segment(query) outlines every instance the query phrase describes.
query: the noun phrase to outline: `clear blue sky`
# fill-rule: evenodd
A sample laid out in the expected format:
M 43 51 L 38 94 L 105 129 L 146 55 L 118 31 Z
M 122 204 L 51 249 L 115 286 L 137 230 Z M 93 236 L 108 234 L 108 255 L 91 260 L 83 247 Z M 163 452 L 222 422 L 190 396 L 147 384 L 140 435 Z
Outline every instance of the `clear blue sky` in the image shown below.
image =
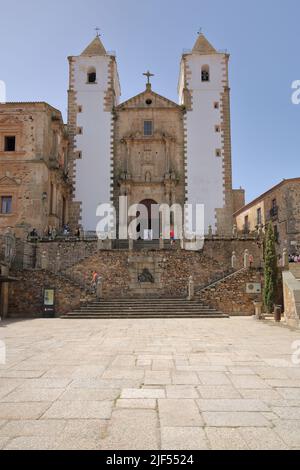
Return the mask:
M 145 77 L 141 75 L 148 68 L 156 74 L 153 80 L 154 91 L 177 101 L 177 84 L 180 58 L 183 48 L 192 48 L 199 26 L 217 49 L 228 49 L 231 55 L 230 69 L 234 187 L 245 187 L 248 201 L 284 178 L 300 176 L 299 149 L 300 106 L 291 105 L 291 82 L 300 78 L 299 34 L 300 26 L 300 4 L 298 0 L 185 0 L 0 0 L 0 78 L 7 83 L 8 101 L 45 101 L 61 110 L 66 118 L 68 75 L 67 56 L 79 54 L 95 36 L 94 27 L 99 26 L 103 34 L 102 38 L 106 50 L 116 50 L 122 89 L 122 101 L 144 90 Z

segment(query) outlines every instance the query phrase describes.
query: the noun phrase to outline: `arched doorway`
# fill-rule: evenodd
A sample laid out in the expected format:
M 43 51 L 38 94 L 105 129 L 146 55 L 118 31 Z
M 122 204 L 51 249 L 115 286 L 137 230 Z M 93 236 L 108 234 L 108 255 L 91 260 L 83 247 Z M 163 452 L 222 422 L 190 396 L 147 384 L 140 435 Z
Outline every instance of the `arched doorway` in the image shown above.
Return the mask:
M 160 238 L 160 234 L 159 211 L 159 204 L 155 200 L 151 199 L 144 199 L 138 204 L 144 205 L 147 210 L 148 217 L 145 224 L 148 228 L 148 234 L 147 229 L 143 235 L 142 233 L 142 238 L 145 240 L 155 240 Z

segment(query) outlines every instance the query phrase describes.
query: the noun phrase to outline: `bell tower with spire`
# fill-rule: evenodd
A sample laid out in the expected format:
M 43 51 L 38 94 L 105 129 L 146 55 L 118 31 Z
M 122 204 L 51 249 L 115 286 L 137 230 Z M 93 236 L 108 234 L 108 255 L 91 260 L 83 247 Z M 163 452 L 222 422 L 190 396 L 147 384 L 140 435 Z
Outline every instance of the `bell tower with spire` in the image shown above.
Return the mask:
M 205 232 L 208 233 L 210 226 L 214 234 L 223 235 L 232 235 L 232 221 L 233 205 L 231 151 L 230 106 L 228 71 L 229 55 L 225 52 L 219 52 L 211 45 L 203 34 L 199 33 L 196 43 L 191 51 L 183 54 L 181 62 L 179 82 L 179 103 L 185 107 L 185 154 L 187 173 L 187 202 L 194 204 L 204 204 Z
M 71 227 L 80 226 L 86 231 L 95 231 L 98 220 L 96 213 L 99 204 L 109 204 L 113 198 L 111 192 L 113 159 L 112 148 L 113 110 L 119 104 L 120 88 L 116 60 L 114 54 L 106 51 L 97 31 L 97 36 L 79 56 L 69 56 L 69 69 L 68 113 L 69 151 L 69 174 L 73 184 L 73 198 L 69 212 Z

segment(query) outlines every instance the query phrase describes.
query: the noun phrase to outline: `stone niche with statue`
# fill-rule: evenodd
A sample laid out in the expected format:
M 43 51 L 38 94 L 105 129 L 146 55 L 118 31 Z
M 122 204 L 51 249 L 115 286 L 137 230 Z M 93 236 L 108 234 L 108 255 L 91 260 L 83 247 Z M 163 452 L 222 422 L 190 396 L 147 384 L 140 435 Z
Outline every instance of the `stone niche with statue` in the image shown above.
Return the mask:
M 131 292 L 137 296 L 150 297 L 158 293 L 158 291 L 163 288 L 161 280 L 162 271 L 163 257 L 156 254 L 155 256 L 148 253 L 144 255 L 130 256 L 128 259 L 130 281 L 129 286 Z

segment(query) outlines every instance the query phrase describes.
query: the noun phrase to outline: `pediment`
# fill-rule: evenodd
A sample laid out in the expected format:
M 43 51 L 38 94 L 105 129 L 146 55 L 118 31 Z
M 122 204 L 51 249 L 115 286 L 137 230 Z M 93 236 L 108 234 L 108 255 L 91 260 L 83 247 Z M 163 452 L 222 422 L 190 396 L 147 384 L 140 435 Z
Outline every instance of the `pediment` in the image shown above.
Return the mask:
M 156 93 L 151 90 L 146 90 L 139 94 L 120 104 L 116 109 L 122 109 L 143 108 L 147 109 L 156 108 L 165 108 L 182 109 L 180 105 Z M 153 102 L 150 104 L 146 104 L 150 100 Z
M 9 177 L 10 176 L 6 176 L 0 179 L 0 186 L 17 186 L 21 184 L 20 180 Z

